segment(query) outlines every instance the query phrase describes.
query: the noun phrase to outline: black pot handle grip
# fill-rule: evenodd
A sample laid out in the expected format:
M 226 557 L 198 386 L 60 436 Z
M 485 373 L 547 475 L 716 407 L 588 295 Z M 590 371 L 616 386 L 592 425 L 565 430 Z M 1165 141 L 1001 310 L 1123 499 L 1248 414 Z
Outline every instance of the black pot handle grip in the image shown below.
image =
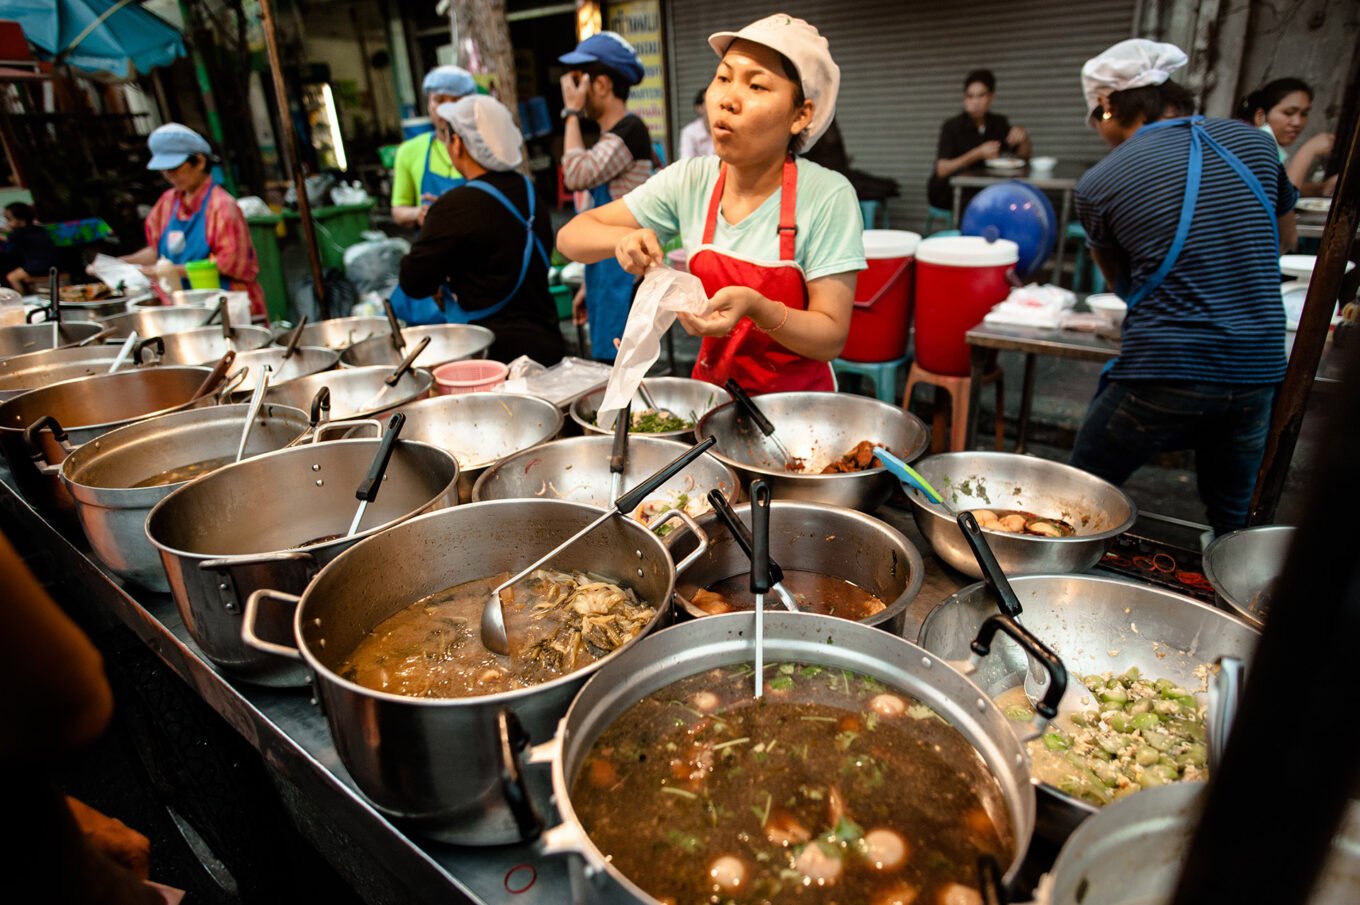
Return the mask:
M 59 443 L 65 443 L 68 439 L 68 435 L 54 416 L 48 414 L 40 417 L 24 429 L 23 434 L 24 441 L 30 450 L 36 455 L 40 455 L 36 435 L 44 429 L 50 429 L 55 440 Z
M 514 819 L 522 841 L 531 841 L 538 838 L 543 829 L 543 821 L 532 803 L 524 776 L 519 756 L 528 746 L 530 738 L 513 712 L 506 707 L 497 712 L 499 776 L 502 793 Z
M 1066 668 L 1057 654 L 1012 617 L 1002 614 L 993 614 L 984 621 L 970 647 L 976 657 L 986 657 L 990 652 L 992 643 L 998 630 L 1009 636 L 1017 643 L 1048 672 L 1050 680 L 1043 700 L 1037 703 L 1035 709 L 1043 719 L 1051 720 L 1057 716 L 1059 703 L 1067 689 L 1068 675 Z
M 320 424 L 324 414 L 328 419 L 331 406 L 331 392 L 329 386 L 322 386 L 312 399 L 309 416 L 309 426 L 313 429 Z
M 398 412 L 393 414 L 389 420 L 386 430 L 367 474 L 356 490 L 356 498 L 362 501 L 373 502 L 376 498 L 395 446 L 406 420 L 406 413 Z
M 773 434 L 775 429 L 773 425 L 743 388 L 735 380 L 729 377 L 724 386 L 732 395 L 740 409 L 752 419 L 762 433 L 767 437 Z
M 141 340 L 135 345 L 132 356 L 135 363 L 138 365 L 144 364 L 142 353 L 144 349 L 153 348 L 158 360 L 165 357 L 165 342 L 163 336 L 153 336 Z
M 725 525 L 735 541 L 749 559 L 753 553 L 753 538 L 750 530 L 739 518 L 720 489 L 714 488 L 706 495 L 715 514 Z M 769 574 L 772 585 L 781 583 L 783 579 L 782 568 L 770 557 L 769 562 Z
M 750 488 L 753 548 L 751 557 L 750 590 L 753 594 L 762 595 L 768 593 L 772 584 L 769 555 L 769 524 L 771 497 L 770 487 L 762 478 L 752 483 Z

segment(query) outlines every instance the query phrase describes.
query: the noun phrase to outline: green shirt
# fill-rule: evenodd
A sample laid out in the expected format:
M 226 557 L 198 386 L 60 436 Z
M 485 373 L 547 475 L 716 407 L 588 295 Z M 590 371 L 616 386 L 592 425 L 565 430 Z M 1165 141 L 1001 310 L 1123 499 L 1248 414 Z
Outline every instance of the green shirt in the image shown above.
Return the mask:
M 431 132 L 407 140 L 398 147 L 394 164 L 391 206 L 417 206 L 421 203 L 420 188 L 425 172 L 425 160 L 432 141 L 435 145 L 429 155 L 430 168 L 436 175 L 455 177 L 460 175 L 452 165 L 444 143 L 437 141 L 435 132 Z
M 863 244 L 863 223 L 856 192 L 844 176 L 799 157 L 797 186 L 795 259 L 808 281 L 835 274 L 858 271 L 866 268 Z M 718 176 L 719 160 L 715 156 L 683 159 L 669 165 L 622 199 L 639 224 L 654 230 L 663 244 L 678 233 L 692 256 L 701 243 L 708 206 Z M 756 261 L 778 261 L 780 256 L 778 230 L 782 190 L 776 190 L 759 208 L 735 225 L 728 223 L 719 210 L 713 245 L 737 256 Z

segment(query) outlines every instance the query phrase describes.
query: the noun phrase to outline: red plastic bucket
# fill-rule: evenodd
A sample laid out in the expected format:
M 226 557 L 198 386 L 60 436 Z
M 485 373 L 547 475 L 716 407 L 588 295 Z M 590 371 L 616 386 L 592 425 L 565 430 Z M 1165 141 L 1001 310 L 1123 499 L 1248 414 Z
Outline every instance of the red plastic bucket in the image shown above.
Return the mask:
M 990 242 L 981 236 L 932 237 L 921 242 L 916 251 L 916 294 L 917 298 L 915 356 L 920 367 L 935 373 L 965 377 L 970 371 L 970 357 L 965 335 L 968 330 L 978 325 L 992 307 L 1006 299 L 1012 286 L 1009 276 L 1018 260 L 1017 243 L 1002 239 Z
M 868 270 L 859 272 L 849 334 L 840 358 L 858 362 L 881 362 L 901 358 L 905 352 L 912 312 L 913 292 L 913 255 L 921 239 L 920 234 L 896 230 L 866 230 L 863 235 Z

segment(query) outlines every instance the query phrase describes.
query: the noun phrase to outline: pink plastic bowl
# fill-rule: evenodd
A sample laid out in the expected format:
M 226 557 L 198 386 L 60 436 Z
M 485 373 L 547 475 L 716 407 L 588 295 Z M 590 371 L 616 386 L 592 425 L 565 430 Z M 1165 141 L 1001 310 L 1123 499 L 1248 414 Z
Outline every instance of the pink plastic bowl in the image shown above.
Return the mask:
M 449 395 L 488 391 L 505 382 L 509 367 L 502 363 L 486 360 L 464 360 L 447 363 L 434 369 L 433 374 L 438 394 Z

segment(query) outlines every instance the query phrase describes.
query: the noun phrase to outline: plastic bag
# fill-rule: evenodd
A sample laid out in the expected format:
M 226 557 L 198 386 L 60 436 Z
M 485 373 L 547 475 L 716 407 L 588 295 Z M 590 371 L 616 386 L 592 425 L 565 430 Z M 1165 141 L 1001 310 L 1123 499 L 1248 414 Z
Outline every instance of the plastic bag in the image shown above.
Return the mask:
M 345 250 L 343 257 L 345 275 L 361 293 L 376 292 L 388 297 L 398 283 L 401 260 L 410 252 L 410 243 L 402 238 L 394 237 L 356 243 Z
M 509 363 L 507 380 L 493 391 L 534 395 L 548 400 L 560 407 L 570 404 L 574 399 L 599 386 L 607 380 L 610 374 L 610 367 L 597 362 L 569 356 L 549 368 L 525 356 L 522 356 Z
M 121 285 L 126 293 L 133 294 L 150 288 L 150 280 L 139 267 L 112 256 L 99 253 L 88 267 L 89 271 L 102 282 L 115 289 Z
M 700 280 L 692 274 L 658 266 L 648 271 L 636 293 L 597 417 L 597 425 L 606 430 L 612 428 L 617 413 L 631 401 L 647 372 L 660 356 L 660 340 L 675 322 L 678 311 L 701 315 L 708 309 L 708 299 Z
M 243 216 L 248 218 L 253 217 L 270 216 L 273 212 L 262 198 L 253 195 L 239 198 L 237 204 L 241 211 Z

